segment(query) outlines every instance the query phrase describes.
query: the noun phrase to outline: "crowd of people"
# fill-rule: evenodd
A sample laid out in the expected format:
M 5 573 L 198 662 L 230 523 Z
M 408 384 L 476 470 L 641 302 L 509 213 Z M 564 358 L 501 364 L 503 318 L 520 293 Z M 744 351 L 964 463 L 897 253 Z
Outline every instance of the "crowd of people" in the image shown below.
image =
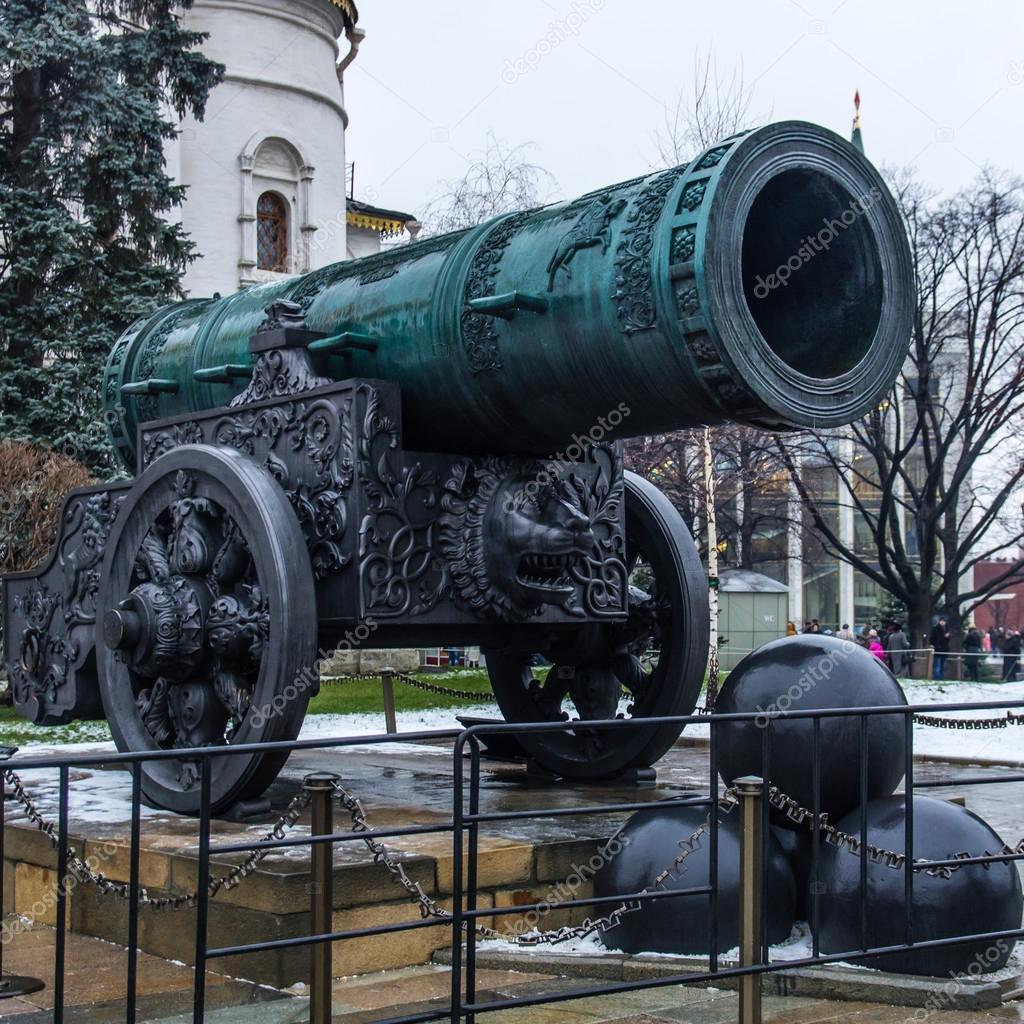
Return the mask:
M 913 649 L 901 622 L 889 622 L 883 626 L 877 622 L 859 628 L 844 624 L 836 631 L 823 627 L 817 618 L 805 622 L 802 631 L 792 622 L 787 623 L 787 636 L 799 633 L 832 635 L 861 645 L 882 661 L 898 676 L 908 676 L 914 656 L 928 653 L 926 648 Z M 1001 682 L 1012 682 L 1020 678 L 1022 653 L 1024 649 L 1024 629 L 993 627 L 984 632 L 970 624 L 965 627 L 962 644 L 965 679 L 976 681 L 980 680 L 980 667 L 982 660 L 993 656 L 1001 658 Z M 950 629 L 947 618 L 939 617 L 928 639 L 932 654 L 932 679 L 944 680 L 951 649 Z

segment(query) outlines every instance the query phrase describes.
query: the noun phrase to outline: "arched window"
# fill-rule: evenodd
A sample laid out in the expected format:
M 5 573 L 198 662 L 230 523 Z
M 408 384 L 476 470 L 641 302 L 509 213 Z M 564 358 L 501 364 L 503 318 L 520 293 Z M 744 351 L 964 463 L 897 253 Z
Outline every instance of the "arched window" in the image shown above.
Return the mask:
M 265 192 L 259 196 L 257 207 L 257 267 L 262 270 L 284 272 L 287 268 L 288 246 L 288 211 L 285 201 L 274 192 Z

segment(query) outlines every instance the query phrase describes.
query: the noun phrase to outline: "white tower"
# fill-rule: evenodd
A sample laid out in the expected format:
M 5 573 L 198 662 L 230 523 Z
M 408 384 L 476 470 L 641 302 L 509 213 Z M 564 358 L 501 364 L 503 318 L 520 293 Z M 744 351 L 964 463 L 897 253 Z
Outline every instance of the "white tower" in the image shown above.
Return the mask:
M 353 56 L 363 33 L 355 27 L 357 12 L 352 0 L 197 0 L 182 18 L 189 29 L 209 34 L 203 52 L 226 67 L 224 81 L 211 92 L 203 122 L 187 117 L 167 153 L 168 173 L 189 189 L 179 217 L 201 255 L 186 272 L 183 285 L 190 296 L 200 297 L 311 270 L 346 258 L 346 188 L 345 129 L 348 123 L 340 74 Z M 342 36 L 347 58 L 338 64 Z

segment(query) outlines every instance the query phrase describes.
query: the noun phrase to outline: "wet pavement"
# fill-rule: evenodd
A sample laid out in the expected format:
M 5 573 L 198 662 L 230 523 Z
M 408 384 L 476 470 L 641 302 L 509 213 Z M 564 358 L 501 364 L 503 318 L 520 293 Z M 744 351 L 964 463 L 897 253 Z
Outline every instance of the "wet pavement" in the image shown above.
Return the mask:
M 658 766 L 657 786 L 642 789 L 630 783 L 595 786 L 554 783 L 529 775 L 524 764 L 485 761 L 481 767 L 480 810 L 495 813 L 537 809 L 538 817 L 487 825 L 481 849 L 507 852 L 518 846 L 566 848 L 612 835 L 624 815 L 598 811 L 599 806 L 617 801 L 646 803 L 686 794 L 708 794 L 707 746 L 691 742 L 677 746 Z M 296 792 L 305 773 L 333 770 L 362 802 L 372 825 L 446 824 L 451 819 L 455 769 L 450 744 L 437 742 L 414 744 L 392 741 L 382 745 L 363 744 L 340 751 L 306 751 L 294 754 L 269 794 L 273 807 L 265 817 L 244 822 L 219 821 L 213 827 L 213 846 L 261 833 Z M 723 1022 L 737 1019 L 736 993 L 689 987 L 672 987 L 480 1015 L 479 1021 L 581 1024 L 616 1021 L 626 1024 L 654 1024 L 659 1021 Z M 334 985 L 335 1020 L 358 1024 L 446 1005 L 450 980 L 446 967 L 427 964 L 339 980 Z M 103 1024 L 124 1019 L 125 951 L 116 945 L 81 935 L 69 935 L 66 991 L 68 1024 Z M 1024 836 L 1024 782 L 976 786 L 967 780 L 991 782 L 1019 774 L 1020 768 L 980 767 L 920 761 L 915 769 L 918 781 L 943 780 L 947 785 L 926 792 L 949 799 L 962 797 L 1011 844 Z M 97 841 L 126 839 L 128 823 L 127 778 L 121 771 L 83 770 L 72 773 L 70 831 Z M 308 1019 L 308 1005 L 301 991 L 285 992 L 209 974 L 208 1021 L 280 1024 Z M 4 944 L 4 971 L 44 977 L 47 989 L 26 998 L 0 1001 L 0 1016 L 29 1024 L 51 1020 L 53 929 L 39 924 Z M 139 954 L 139 1020 L 191 1021 L 192 970 L 186 966 L 148 954 Z M 848 1020 L 894 1024 L 921 1020 L 920 1011 L 872 1004 L 766 996 L 764 1020 L 777 1024 Z M 582 979 L 494 970 L 480 972 L 480 999 L 524 997 L 538 991 L 567 991 Z M 195 822 L 147 809 L 143 821 L 144 845 L 153 852 L 194 851 Z M 440 892 L 444 870 L 450 869 L 451 837 L 443 835 L 395 840 L 388 845 L 412 858 L 431 857 Z M 1023 1005 L 1014 1001 L 994 1010 L 970 1012 L 927 1011 L 934 1024 L 973 1024 L 1024 1019 Z M 55 773 L 26 773 L 26 782 L 48 816 L 56 810 Z M 335 856 L 338 866 L 370 860 L 362 845 L 340 844 Z M 544 812 L 573 803 L 594 810 L 574 818 L 553 817 Z M 269 857 L 265 866 L 298 868 L 298 851 Z M 19 818 L 9 804 L 9 824 Z

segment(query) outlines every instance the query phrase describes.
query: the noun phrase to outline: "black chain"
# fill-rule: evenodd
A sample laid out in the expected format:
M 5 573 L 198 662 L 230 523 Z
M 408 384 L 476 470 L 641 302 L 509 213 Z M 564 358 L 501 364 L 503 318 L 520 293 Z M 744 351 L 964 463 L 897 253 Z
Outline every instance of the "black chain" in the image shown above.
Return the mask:
M 1024 725 L 1024 715 L 1020 715 L 1007 711 L 1005 717 L 989 718 L 947 718 L 917 714 L 913 715 L 914 723 L 922 726 L 952 730 L 981 730 L 1004 729 L 1010 726 Z
M 492 694 L 471 691 L 461 690 L 455 688 L 442 686 L 420 680 L 406 672 L 394 672 L 392 678 L 410 687 L 423 691 L 439 695 L 479 702 L 485 701 L 491 698 Z
M 423 681 L 410 674 L 399 671 L 393 671 L 392 678 L 396 681 L 413 688 L 439 695 L 479 702 L 486 701 L 493 695 L 484 692 L 470 691 L 447 687 Z M 380 681 L 383 673 L 378 672 L 349 675 L 325 678 L 321 681 L 326 685 L 339 685 L 359 681 L 371 680 Z
M 302 812 L 310 803 L 310 794 L 301 790 L 292 800 L 287 809 L 270 831 L 259 840 L 244 861 L 234 867 L 226 875 L 208 879 L 207 892 L 211 898 L 221 891 L 231 891 L 254 871 L 272 850 L 262 845 L 270 841 L 282 839 L 293 828 Z M 66 852 L 69 872 L 77 882 L 95 885 L 100 892 L 126 899 L 130 899 L 130 884 L 111 881 L 101 872 L 96 872 L 69 847 Z M 30 822 L 47 837 L 55 849 L 59 849 L 59 834 L 56 824 L 44 818 L 38 807 L 27 792 L 21 779 L 13 770 L 6 769 L 3 777 L 16 798 L 22 805 Z M 139 888 L 138 903 L 157 911 L 174 910 L 196 906 L 198 891 L 166 897 L 151 896 L 146 888 Z
M 826 842 L 833 846 L 845 848 L 852 855 L 860 857 L 863 848 L 867 851 L 867 858 L 872 862 L 897 870 L 903 869 L 907 859 L 905 855 L 870 844 L 862 844 L 860 839 L 829 824 L 827 812 L 818 815 L 819 829 Z M 768 799 L 772 807 L 785 814 L 788 819 L 798 825 L 805 825 L 810 831 L 814 829 L 814 812 L 800 804 L 774 786 L 769 786 Z M 927 860 L 914 860 L 912 870 L 948 880 L 962 865 L 930 866 Z M 996 852 L 986 850 L 982 856 L 996 860 L 1004 860 L 1024 853 L 1024 838 L 1014 846 L 1005 844 Z M 951 855 L 950 859 L 969 859 L 978 856 L 967 852 L 959 852 Z M 987 871 L 988 864 L 983 865 Z
M 480 925 L 472 926 L 479 938 L 508 941 L 522 946 L 534 946 L 546 943 L 557 944 L 576 938 L 582 938 L 595 932 L 603 933 L 617 926 L 623 917 L 640 909 L 640 901 L 623 902 L 607 915 L 597 919 L 587 918 L 579 925 L 517 935 Z M 384 845 L 367 834 L 361 839 L 373 856 L 374 863 L 381 865 L 389 872 L 393 881 L 404 889 L 413 902 L 417 904 L 423 919 L 431 918 L 446 922 L 454 920 L 452 913 L 439 905 L 437 901 L 424 892 L 421 884 L 411 880 L 398 859 L 390 854 Z M 333 784 L 341 806 L 349 813 L 354 833 L 368 833 L 371 829 L 361 802 L 338 781 Z M 655 878 L 654 887 L 661 887 L 665 879 L 681 869 L 683 861 L 698 849 L 700 838 L 710 826 L 710 816 L 686 839 L 681 842 L 682 851 L 671 868 Z M 462 921 L 462 931 L 468 930 L 470 922 Z

